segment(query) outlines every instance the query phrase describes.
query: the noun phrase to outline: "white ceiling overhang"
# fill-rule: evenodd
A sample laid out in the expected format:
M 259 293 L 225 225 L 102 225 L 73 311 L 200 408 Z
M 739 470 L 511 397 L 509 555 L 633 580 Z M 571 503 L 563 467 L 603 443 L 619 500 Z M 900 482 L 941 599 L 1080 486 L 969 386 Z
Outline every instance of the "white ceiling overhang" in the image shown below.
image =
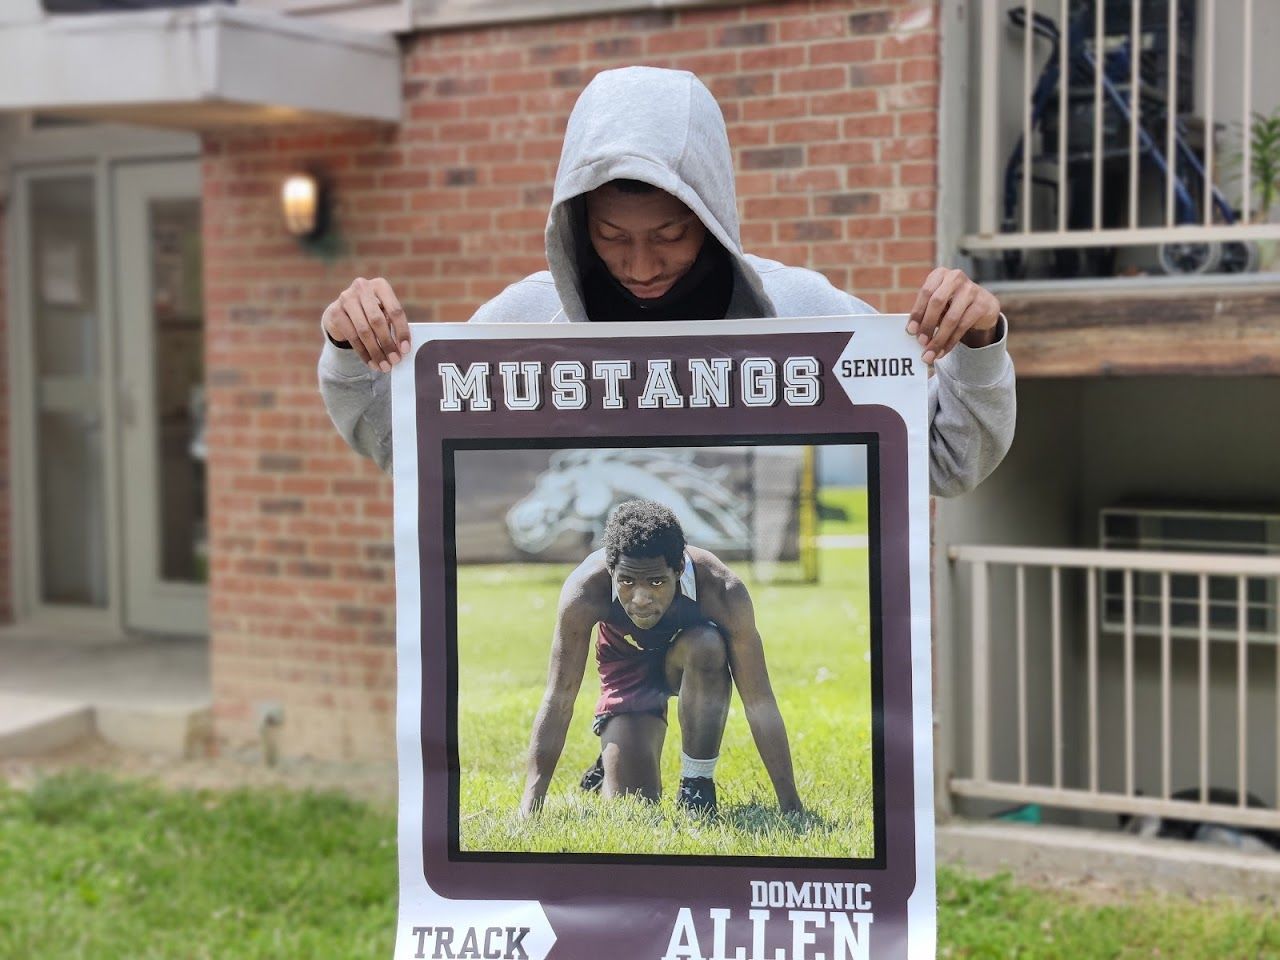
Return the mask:
M 394 123 L 401 119 L 401 71 L 399 46 L 393 36 L 368 33 L 290 17 L 268 11 L 215 5 L 191 8 L 83 15 L 49 16 L 35 22 L 0 25 L 0 111 L 33 111 L 198 130 L 245 124 L 274 124 L 349 119 Z

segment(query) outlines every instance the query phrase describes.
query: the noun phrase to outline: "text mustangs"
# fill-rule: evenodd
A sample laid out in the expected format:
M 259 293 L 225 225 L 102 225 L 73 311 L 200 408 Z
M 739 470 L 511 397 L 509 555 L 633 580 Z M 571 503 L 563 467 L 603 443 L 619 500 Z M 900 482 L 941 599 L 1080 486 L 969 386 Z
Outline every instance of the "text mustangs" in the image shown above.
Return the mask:
M 438 363 L 441 386 L 441 412 L 493 411 L 498 387 L 502 405 L 511 412 L 540 410 L 547 401 L 560 410 L 622 410 L 632 405 L 640 409 L 733 407 L 816 406 L 822 401 L 822 364 L 812 355 L 777 360 L 766 357 L 735 359 L 726 357 L 692 358 L 680 367 L 672 359 L 650 359 L 639 369 L 633 360 L 555 361 L 547 365 L 540 361 L 498 362 L 496 379 L 489 361 L 473 362 L 464 371 L 457 363 Z

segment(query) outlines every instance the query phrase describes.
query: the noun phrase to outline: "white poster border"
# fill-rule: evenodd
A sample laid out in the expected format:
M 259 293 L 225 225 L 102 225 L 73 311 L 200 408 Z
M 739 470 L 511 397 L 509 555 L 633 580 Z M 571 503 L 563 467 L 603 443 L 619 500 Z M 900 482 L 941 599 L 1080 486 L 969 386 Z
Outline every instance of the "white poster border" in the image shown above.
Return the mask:
M 840 360 L 919 355 L 920 346 L 906 331 L 907 315 L 873 315 L 696 322 L 585 324 L 553 323 L 503 324 L 410 324 L 411 355 L 390 373 L 392 399 L 397 665 L 397 741 L 399 780 L 399 857 L 400 889 L 395 960 L 414 960 L 423 956 L 421 927 L 414 918 L 445 914 L 454 926 L 530 927 L 523 946 L 534 960 L 550 953 L 555 935 L 538 901 L 453 901 L 438 896 L 426 883 L 423 858 L 423 777 L 421 731 L 421 635 L 416 364 L 412 360 L 423 345 L 440 340 L 590 339 L 820 333 L 848 333 L 852 336 Z M 907 425 L 913 715 L 916 883 L 908 904 L 909 960 L 922 960 L 936 956 L 936 914 L 933 767 L 931 617 L 929 521 L 927 373 L 924 363 L 915 363 L 909 376 L 880 377 L 850 376 L 837 371 L 837 378 L 855 403 L 877 403 L 894 409 Z

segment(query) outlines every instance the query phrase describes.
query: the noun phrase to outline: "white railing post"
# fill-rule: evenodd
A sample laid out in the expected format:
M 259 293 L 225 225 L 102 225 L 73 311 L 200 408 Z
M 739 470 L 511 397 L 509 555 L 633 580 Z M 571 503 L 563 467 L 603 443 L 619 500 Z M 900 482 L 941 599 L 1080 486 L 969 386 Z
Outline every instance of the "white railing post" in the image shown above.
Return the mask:
M 1093 228 L 1095 232 L 1102 230 L 1102 207 L 1103 101 L 1103 78 L 1106 56 L 1104 44 L 1104 32 L 1105 0 L 1098 0 L 1097 5 L 1095 27 L 1094 127 L 1093 188 Z
M 1179 0 L 1169 0 L 1168 40 L 1169 48 L 1169 73 L 1167 90 L 1166 129 L 1166 159 L 1167 163 L 1165 200 L 1166 216 L 1166 225 L 1170 227 L 1174 226 L 1174 183 L 1177 173 L 1177 157 L 1175 136 L 1178 101 L 1177 81 L 1178 77 L 1178 27 L 1177 16 L 1179 9 Z
M 1125 794 L 1131 796 L 1135 794 L 1134 705 L 1135 688 L 1134 664 L 1133 571 L 1126 569 L 1123 576 L 1124 630 L 1123 644 L 1124 674 L 1124 734 Z
M 1062 640 L 1061 617 L 1061 587 L 1060 568 L 1054 565 L 1051 569 L 1051 625 L 1052 693 L 1053 779 L 1054 786 L 1059 789 L 1062 785 L 1062 766 L 1063 744 L 1062 719 L 1062 687 L 1061 652 Z
M 1140 67 L 1142 46 L 1141 31 L 1141 0 L 1133 0 L 1131 7 L 1132 11 L 1131 50 L 1131 78 L 1129 131 L 1130 135 L 1129 204 L 1129 225 L 1131 229 L 1138 229 L 1138 131 L 1140 123 L 1141 107 L 1140 95 L 1141 81 Z
M 1026 24 L 1024 32 L 1023 71 L 1022 175 L 1022 228 L 1025 233 L 1031 232 L 1032 177 L 1031 173 L 1032 157 L 1031 145 L 1032 119 L 1031 101 L 1033 90 L 1032 74 L 1035 4 L 1034 0 L 1026 0 L 1025 6 L 1026 16 Z
M 1019 782 L 1024 785 L 1028 782 L 1027 755 L 1027 702 L 1026 679 L 1026 621 L 1025 566 L 1017 565 L 1015 569 L 1016 591 L 1016 638 L 1018 729 L 1018 748 Z
M 1162 796 L 1166 799 L 1170 799 L 1172 793 L 1171 782 L 1171 729 L 1172 725 L 1171 638 L 1171 604 L 1170 573 L 1162 572 L 1160 577 L 1161 591 L 1161 671 L 1162 731 L 1161 744 Z
M 1098 789 L 1098 618 L 1099 614 L 1097 597 L 1098 577 L 1099 567 L 1089 566 L 1088 574 L 1087 617 L 1088 617 L 1087 638 L 1089 761 L 1089 790 L 1095 793 Z
M 1208 752 L 1209 748 L 1209 650 L 1208 627 L 1208 576 L 1202 573 L 1199 578 L 1199 762 L 1200 797 L 1202 804 L 1208 801 L 1209 772 Z
M 1243 199 L 1242 220 L 1247 224 L 1252 222 L 1252 144 L 1251 140 L 1252 118 L 1252 42 L 1253 20 L 1253 0 L 1244 0 L 1243 16 L 1244 20 L 1242 62 L 1243 60 L 1243 103 L 1242 107 L 1243 135 L 1242 189 Z
M 973 735 L 974 776 L 980 782 L 986 783 L 990 778 L 989 761 L 989 722 L 990 712 L 989 689 L 989 602 L 988 569 L 986 563 L 976 563 L 973 568 L 972 595 L 972 687 L 974 716 Z
M 999 13 L 996 0 L 984 0 L 980 22 L 981 36 L 980 52 L 981 68 L 980 93 L 981 99 L 979 152 L 981 171 L 979 179 L 979 230 L 982 235 L 990 237 L 996 233 L 996 218 L 999 170 L 997 160 L 997 146 L 999 127 L 998 74 L 999 62 L 998 29 Z
M 1248 782 L 1248 725 L 1247 721 L 1248 683 L 1248 602 L 1247 579 L 1241 575 L 1237 581 L 1238 634 L 1237 639 L 1237 680 L 1238 688 L 1237 711 L 1237 724 L 1238 802 L 1241 807 L 1246 806 Z
M 1204 0 L 1205 52 L 1204 147 L 1205 185 L 1214 183 L 1214 154 L 1216 135 L 1214 126 L 1215 96 L 1214 79 L 1216 0 Z M 1212 190 L 1206 188 L 1203 192 L 1203 223 L 1206 228 L 1213 224 L 1213 199 Z
M 1068 89 L 1070 82 L 1068 0 L 1060 0 L 1059 23 L 1061 32 L 1060 47 L 1059 116 L 1058 147 L 1058 204 L 1057 219 L 1058 229 L 1061 233 L 1067 229 L 1066 216 L 1068 201 L 1069 182 L 1066 159 L 1068 120 Z

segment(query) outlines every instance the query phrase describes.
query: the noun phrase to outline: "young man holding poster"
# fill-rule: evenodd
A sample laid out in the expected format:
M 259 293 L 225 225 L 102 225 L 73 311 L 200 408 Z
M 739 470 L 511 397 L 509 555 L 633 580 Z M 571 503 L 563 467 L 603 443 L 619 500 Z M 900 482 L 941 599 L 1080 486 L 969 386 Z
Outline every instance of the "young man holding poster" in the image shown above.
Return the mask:
M 723 116 L 708 88 L 688 72 L 642 67 L 601 72 L 585 89 L 569 117 L 546 233 L 548 269 L 515 283 L 477 310 L 472 323 L 528 323 L 831 316 L 875 313 L 866 303 L 834 287 L 822 274 L 745 254 L 740 243 L 732 155 Z M 1006 350 L 1006 326 L 995 297 L 957 270 L 937 268 L 924 280 L 907 326 L 935 373 L 929 384 L 931 486 L 934 493 L 951 497 L 973 488 L 999 464 L 1012 441 L 1015 406 L 1013 369 Z M 353 448 L 389 470 L 392 450 L 389 371 L 409 350 L 407 316 L 386 279 L 355 280 L 322 314 L 326 340 L 319 366 L 321 392 L 336 427 Z
M 601 691 L 592 728 L 601 738 L 601 758 L 583 780 L 586 789 L 600 789 L 605 797 L 632 792 L 656 801 L 661 791 L 659 764 L 666 732 L 667 699 L 678 695 L 682 743 L 681 780 L 676 802 L 692 812 L 716 812 L 714 774 L 729 708 L 731 685 L 737 686 L 749 727 L 783 812 L 801 812 L 785 726 L 772 689 L 750 596 L 741 580 L 712 553 L 686 544 L 679 521 L 669 508 L 650 500 L 631 500 L 616 507 L 606 525 L 603 549 L 592 554 L 568 576 L 561 594 L 546 690 L 533 726 L 521 815 L 528 816 L 541 807 L 560 757 L 582 679 L 594 629 Z

